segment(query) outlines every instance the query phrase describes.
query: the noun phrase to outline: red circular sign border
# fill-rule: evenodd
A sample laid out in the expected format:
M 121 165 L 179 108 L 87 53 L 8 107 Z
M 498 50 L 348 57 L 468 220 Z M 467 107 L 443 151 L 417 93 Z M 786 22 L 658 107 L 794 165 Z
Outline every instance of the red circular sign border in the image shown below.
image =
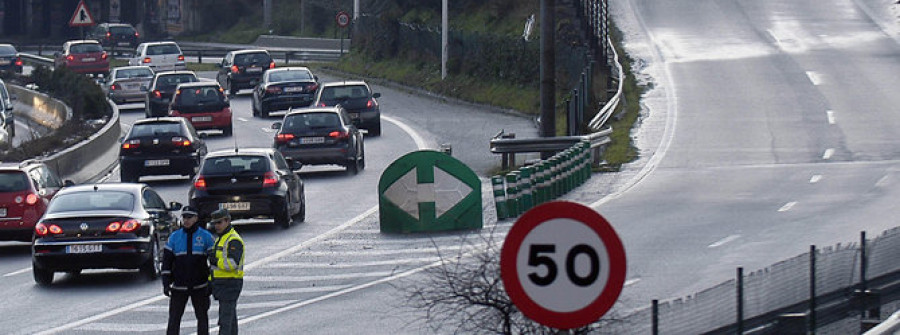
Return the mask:
M 517 220 L 507 235 L 501 251 L 500 263 L 501 277 L 507 293 L 515 305 L 529 318 L 549 327 L 560 329 L 572 329 L 587 325 L 598 320 L 615 304 L 624 284 L 627 266 L 623 244 L 608 221 L 595 211 L 581 204 L 563 201 L 555 201 L 540 205 L 527 212 Z M 567 218 L 583 223 L 596 232 L 605 245 L 610 262 L 610 271 L 608 280 L 602 292 L 592 303 L 577 311 L 571 312 L 557 312 L 544 308 L 533 301 L 527 294 L 518 279 L 516 260 L 518 251 L 527 234 L 537 226 L 549 220 Z
M 335 20 L 339 27 L 344 28 L 348 26 L 350 21 L 350 18 L 349 14 L 343 11 L 339 11 L 335 18 Z M 346 18 L 346 23 L 342 24 L 341 22 L 341 18 L 342 16 Z

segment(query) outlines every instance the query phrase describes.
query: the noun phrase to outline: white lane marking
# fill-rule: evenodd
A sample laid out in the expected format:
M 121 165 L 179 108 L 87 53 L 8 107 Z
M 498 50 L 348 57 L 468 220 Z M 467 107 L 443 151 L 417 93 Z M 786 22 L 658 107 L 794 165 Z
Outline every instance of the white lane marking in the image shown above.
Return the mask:
M 740 238 L 740 235 L 730 235 L 716 242 L 709 245 L 708 244 L 708 248 L 715 248 L 721 246 L 737 239 Z
M 793 202 L 789 202 L 784 205 L 779 209 L 778 208 L 778 212 L 783 212 L 791 210 L 797 203 L 796 201 L 791 201 Z
M 394 274 L 394 271 L 379 271 L 375 272 L 346 273 L 331 275 L 290 276 L 245 276 L 243 280 L 246 282 L 310 282 L 336 280 L 355 279 L 360 279 L 372 277 L 386 277 Z
M 294 288 L 276 289 L 268 288 L 261 290 L 245 290 L 241 292 L 241 297 L 250 296 L 276 296 L 311 293 L 331 292 L 348 288 L 350 285 L 333 285 L 329 286 L 322 286 L 308 287 Z
M 814 71 L 806 71 L 806 75 L 807 75 L 812 84 L 817 86 L 822 84 L 823 80 L 822 75 Z
M 420 149 L 426 149 L 430 147 L 425 140 L 410 126 L 398 120 L 388 116 L 382 115 L 383 119 L 394 124 L 403 130 L 412 138 L 416 145 Z
M 836 120 L 835 118 L 834 111 L 832 110 L 827 110 L 826 113 L 827 119 L 829 124 L 833 125 L 836 124 Z
M 816 183 L 820 181 L 823 177 L 822 175 L 815 175 L 810 178 L 809 183 Z
M 248 122 L 249 120 L 244 117 L 238 117 L 237 119 L 240 121 L 244 122 Z
M 639 278 L 636 278 L 632 279 L 626 280 L 626 283 L 625 281 L 624 286 L 629 286 L 633 285 L 637 283 L 642 280 Z
M 417 263 L 428 263 L 440 260 L 440 256 L 432 256 L 428 257 L 407 258 L 399 259 L 387 259 L 378 261 L 360 262 L 336 263 L 320 263 L 298 262 L 278 262 L 267 265 L 266 268 L 280 268 L 303 269 L 336 269 L 391 265 Z
M 25 273 L 29 271 L 33 268 L 29 267 L 24 269 L 5 274 L 4 277 L 9 277 L 20 274 Z
M 875 185 L 877 187 L 882 187 L 886 185 L 888 181 L 889 177 L 889 175 L 885 175 L 876 182 Z
M 829 148 L 828 150 L 827 148 L 823 154 L 822 159 L 826 160 L 830 159 L 833 155 L 835 151 L 833 148 Z

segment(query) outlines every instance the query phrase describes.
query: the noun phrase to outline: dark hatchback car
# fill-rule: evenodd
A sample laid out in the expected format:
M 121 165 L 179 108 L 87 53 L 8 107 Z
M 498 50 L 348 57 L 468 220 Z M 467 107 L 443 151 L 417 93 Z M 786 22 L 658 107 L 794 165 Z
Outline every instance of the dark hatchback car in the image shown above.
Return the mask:
M 261 83 L 254 88 L 251 101 L 251 108 L 254 116 L 268 117 L 271 111 L 284 110 L 292 108 L 311 106 L 315 97 L 315 93 L 319 86 L 317 77 L 307 67 L 285 67 L 268 70 L 264 73 Z
M 88 37 L 99 41 L 106 49 L 117 51 L 134 49 L 139 44 L 140 35 L 132 25 L 123 23 L 100 23 L 88 32 Z
M 381 133 L 381 127 L 380 108 L 376 99 L 380 98 L 381 94 L 372 92 L 368 84 L 363 81 L 346 81 L 342 82 L 332 82 L 323 84 L 317 94 L 314 105 L 318 107 L 334 106 L 339 105 L 343 107 L 349 114 L 353 123 L 362 129 L 366 129 L 371 136 L 379 136 Z
M 232 95 L 236 94 L 240 89 L 253 88 L 262 80 L 263 74 L 266 70 L 275 68 L 276 65 L 267 50 L 240 50 L 227 53 L 220 64 L 217 76 L 218 83 Z
M 199 210 L 201 221 L 206 220 L 212 212 L 220 208 L 228 209 L 232 219 L 274 219 L 274 223 L 286 229 L 295 221 L 302 223 L 305 219 L 305 205 L 304 184 L 298 175 L 292 171 L 292 165 L 279 152 L 268 148 L 241 148 L 234 150 L 226 150 L 213 152 L 206 156 L 189 192 L 190 204 Z
M 277 130 L 274 140 L 274 148 L 280 152 L 287 159 L 305 164 L 314 165 L 332 164 L 346 167 L 348 172 L 355 174 L 365 168 L 365 157 L 363 136 L 357 127 L 353 125 L 348 115 L 341 107 L 317 107 L 291 110 L 284 117 L 282 122 L 273 123 L 272 128 Z
M 109 56 L 98 41 L 92 40 L 72 40 L 64 43 L 62 51 L 55 54 L 55 67 L 59 68 L 64 66 L 73 71 L 78 73 L 89 74 L 107 74 L 109 71 Z
M 47 205 L 54 196 L 64 185 L 56 174 L 43 163 L 34 160 L 30 160 L 19 163 L 0 163 L 0 240 L 31 242 L 35 225 L 47 209 Z
M 109 268 L 124 269 L 139 269 L 147 278 L 155 279 L 160 272 L 162 250 L 170 234 L 179 225 L 174 212 L 183 206 L 175 201 L 167 205 L 157 192 L 145 184 L 113 183 L 109 184 L 81 185 L 68 187 L 60 191 L 50 203 L 46 212 L 34 229 L 34 241 L 32 247 L 33 274 L 35 282 L 42 287 L 51 285 L 55 272 L 66 272 L 77 275 L 83 269 Z
M 16 49 L 13 45 L 9 44 L 0 44 L 0 70 L 18 73 L 22 73 L 23 66 L 23 62 Z
M 232 115 L 229 101 L 225 95 L 223 89 L 217 84 L 213 82 L 197 82 L 193 83 L 186 83 L 178 85 L 169 108 L 169 116 L 186 118 L 197 130 L 217 129 L 222 131 L 224 136 L 231 136 L 233 132 Z
M 199 80 L 195 73 L 191 71 L 163 71 L 165 72 L 156 72 L 147 90 L 145 113 L 145 117 L 158 117 L 168 115 L 168 109 L 172 98 L 178 85 L 183 83 L 198 82 Z
M 142 175 L 184 175 L 192 177 L 196 174 L 200 161 L 207 152 L 206 144 L 190 123 L 182 117 L 160 117 L 162 118 L 143 119 L 136 121 L 128 133 L 122 140 L 119 156 L 121 178 L 122 182 L 137 182 Z

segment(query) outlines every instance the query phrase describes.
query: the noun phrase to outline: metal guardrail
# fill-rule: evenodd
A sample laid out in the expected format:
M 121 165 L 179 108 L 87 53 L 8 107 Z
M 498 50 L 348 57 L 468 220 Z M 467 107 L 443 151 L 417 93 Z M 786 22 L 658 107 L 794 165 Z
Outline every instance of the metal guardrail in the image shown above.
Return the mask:
M 599 152 L 602 146 L 611 142 L 609 136 L 612 132 L 612 128 L 610 127 L 605 129 L 591 134 L 580 136 L 567 136 L 543 138 L 515 139 L 513 133 L 511 138 L 501 130 L 498 134 L 494 136 L 490 142 L 490 149 L 492 153 L 503 155 L 502 162 L 502 169 L 507 170 L 511 167 L 516 167 L 516 162 L 515 155 L 518 153 L 534 153 L 538 152 L 545 153 L 562 151 L 582 141 L 586 140 L 590 141 L 595 165 L 600 156 Z
M 20 58 L 21 58 L 26 62 L 38 65 L 53 66 L 54 64 L 54 60 L 50 58 L 44 57 L 37 55 L 26 53 L 19 53 Z

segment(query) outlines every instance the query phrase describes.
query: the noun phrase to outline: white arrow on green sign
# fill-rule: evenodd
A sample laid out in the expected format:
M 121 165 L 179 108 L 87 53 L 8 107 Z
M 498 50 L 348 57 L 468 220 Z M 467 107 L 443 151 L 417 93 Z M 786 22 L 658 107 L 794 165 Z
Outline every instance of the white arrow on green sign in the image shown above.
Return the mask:
M 381 232 L 414 232 L 468 229 L 480 229 L 482 225 L 481 187 L 477 175 L 463 163 L 448 155 L 435 151 L 424 150 L 410 153 L 394 161 L 383 173 L 379 183 L 379 201 Z

